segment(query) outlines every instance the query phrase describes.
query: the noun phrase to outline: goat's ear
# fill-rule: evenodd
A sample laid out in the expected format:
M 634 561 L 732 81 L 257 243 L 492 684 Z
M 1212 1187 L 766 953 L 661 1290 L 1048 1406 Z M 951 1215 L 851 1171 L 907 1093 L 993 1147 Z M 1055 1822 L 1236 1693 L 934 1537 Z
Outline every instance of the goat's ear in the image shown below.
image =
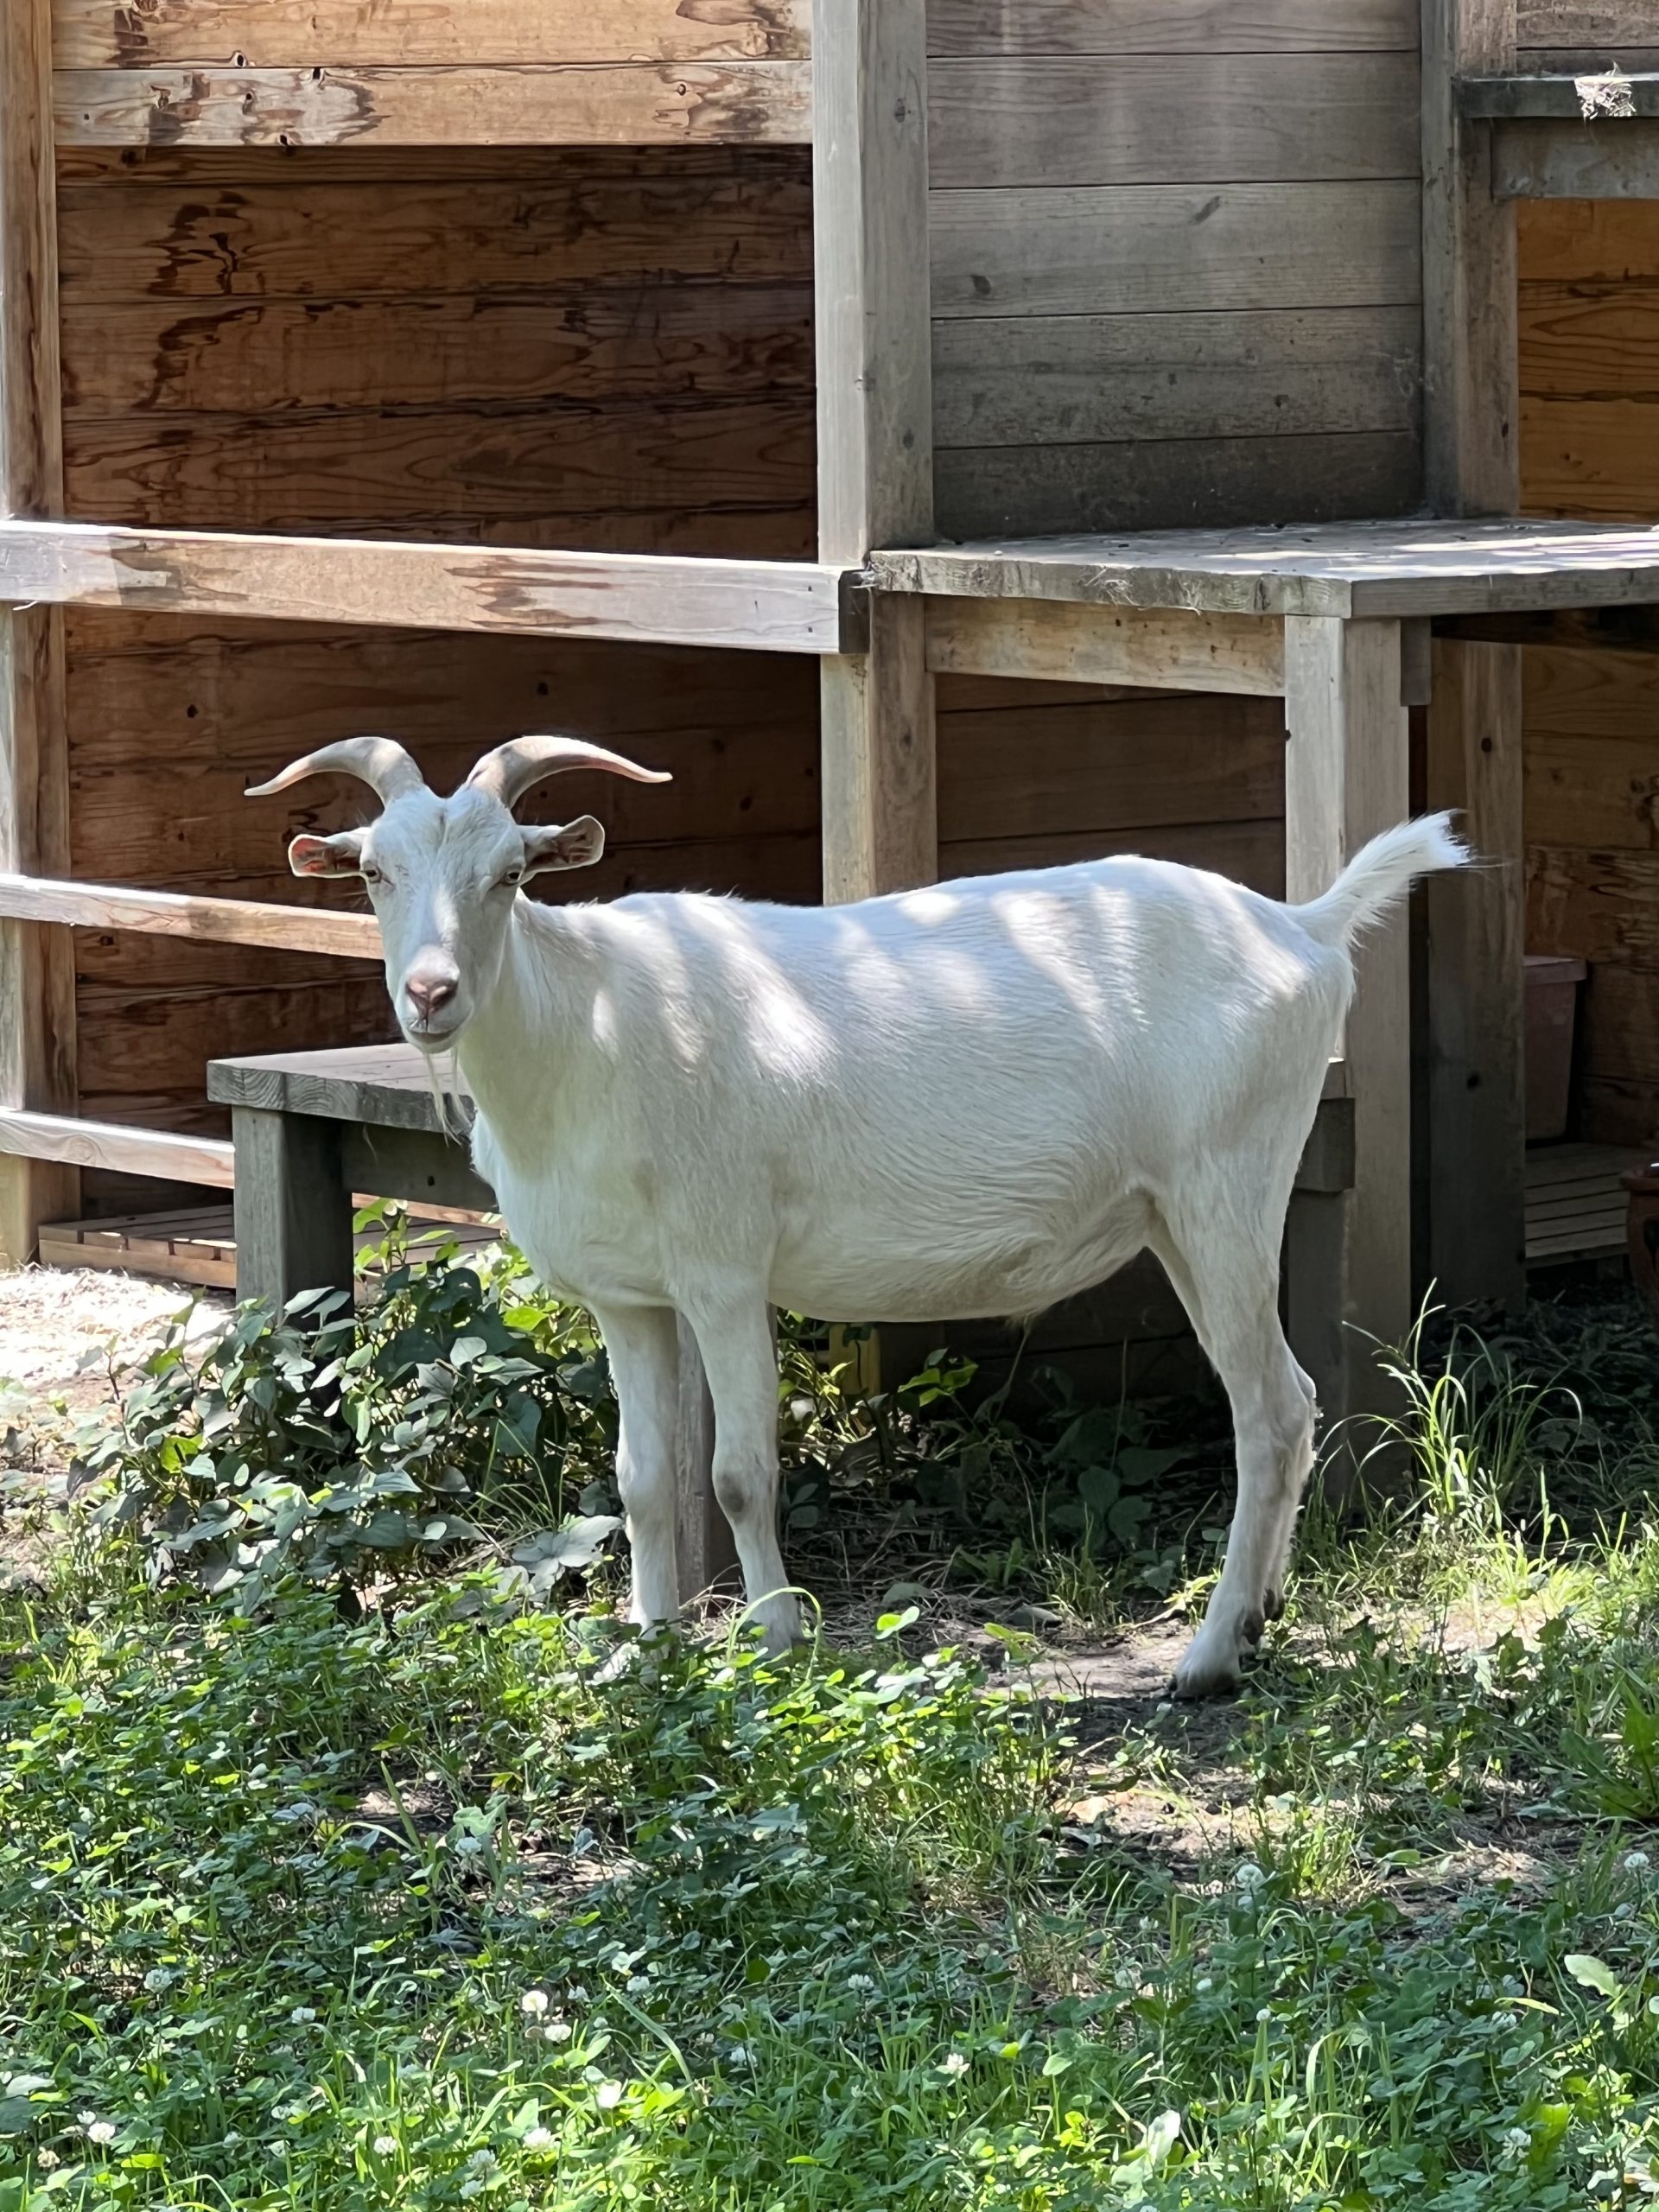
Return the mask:
M 591 816 L 584 816 L 567 824 L 525 828 L 524 834 L 525 877 L 541 873 L 592 866 L 603 855 L 606 836 L 601 823 Z
M 361 874 L 365 832 L 348 831 L 328 836 L 303 834 L 294 838 L 289 849 L 289 864 L 294 875 L 304 877 L 347 877 Z

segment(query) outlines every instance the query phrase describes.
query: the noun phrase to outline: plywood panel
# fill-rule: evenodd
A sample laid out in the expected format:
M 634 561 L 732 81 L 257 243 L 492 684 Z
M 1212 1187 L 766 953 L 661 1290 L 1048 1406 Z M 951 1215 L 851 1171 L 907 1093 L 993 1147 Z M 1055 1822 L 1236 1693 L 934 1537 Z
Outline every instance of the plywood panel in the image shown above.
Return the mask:
M 1417 308 L 1403 306 L 1310 311 L 967 318 L 935 324 L 935 435 L 941 448 L 1414 430 L 1421 410 L 1421 320 Z
M 1415 175 L 1419 162 L 1418 65 L 1414 54 L 1205 54 L 936 60 L 929 70 L 930 173 L 936 188 L 1125 186 L 1175 182 L 1353 179 Z
M 320 408 L 374 409 L 385 400 L 387 362 L 397 363 L 397 403 L 404 408 L 566 398 L 716 396 L 789 389 L 809 391 L 814 380 L 810 289 L 699 282 L 671 287 L 549 290 L 507 297 L 449 296 L 234 303 L 76 299 L 63 322 L 65 411 L 79 416 L 185 411 L 242 414 Z
M 1420 32 L 1417 0 L 928 0 L 929 48 L 934 55 L 1271 53 L 1297 54 L 1317 51 L 1416 51 Z
M 937 192 L 932 195 L 933 306 L 937 315 L 1082 315 L 1409 304 L 1420 297 L 1420 194 L 1414 180 L 1316 185 L 1291 183 Z
M 536 0 L 54 0 L 55 60 L 60 68 L 120 67 L 143 70 L 170 63 L 209 62 L 232 67 L 344 67 L 480 62 L 545 63 L 640 60 L 804 59 L 810 54 L 810 0 L 589 0 L 581 6 L 536 4 Z

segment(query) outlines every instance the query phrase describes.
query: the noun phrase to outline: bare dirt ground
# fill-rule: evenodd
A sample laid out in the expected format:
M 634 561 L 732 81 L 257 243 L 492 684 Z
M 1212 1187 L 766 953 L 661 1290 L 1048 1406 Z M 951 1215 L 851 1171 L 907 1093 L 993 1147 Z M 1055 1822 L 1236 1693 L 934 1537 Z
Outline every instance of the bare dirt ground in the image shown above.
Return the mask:
M 199 1325 L 212 1328 L 229 1308 L 222 1294 L 200 1292 L 108 1271 L 31 1268 L 0 1276 L 0 1386 L 36 1421 L 45 1421 L 60 1402 L 73 1414 L 86 1414 L 110 1397 L 111 1368 L 130 1368 L 145 1357 L 160 1341 L 168 1320 L 200 1298 Z

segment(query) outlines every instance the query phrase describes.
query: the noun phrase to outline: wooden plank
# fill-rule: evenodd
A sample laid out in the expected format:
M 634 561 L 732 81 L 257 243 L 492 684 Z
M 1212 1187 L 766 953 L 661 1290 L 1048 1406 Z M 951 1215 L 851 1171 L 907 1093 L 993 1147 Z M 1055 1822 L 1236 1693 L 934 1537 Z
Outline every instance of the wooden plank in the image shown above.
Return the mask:
M 834 652 L 841 648 L 840 571 L 820 564 L 684 561 L 664 557 L 503 551 L 475 548 L 11 522 L 0 524 L 0 600 L 315 623 L 324 621 L 427 629 L 514 632 L 786 652 Z
M 121 1173 L 229 1188 L 233 1179 L 231 1146 L 222 1142 L 15 1109 L 0 1109 L 0 1155 L 83 1167 L 100 1167 Z
M 1224 527 L 1250 523 L 1305 523 L 1408 512 L 1421 504 L 1421 445 L 1414 431 L 1349 435 L 1166 440 L 1101 445 L 1040 444 L 938 452 L 935 461 L 938 517 L 941 531 L 960 537 Z
M 926 601 L 926 658 L 934 672 L 1017 677 L 1032 680 L 1123 683 L 1163 689 L 1279 696 L 1285 687 L 1282 626 L 1274 620 L 1247 615 L 1166 613 L 1046 601 L 938 598 Z
M 1084 54 L 1258 53 L 1299 54 L 1316 51 L 1416 51 L 1419 30 L 1415 0 L 1345 0 L 1338 10 L 1326 0 L 1166 0 L 1154 9 L 1143 0 L 929 0 L 929 54 L 938 56 L 971 54 Z
M 1659 282 L 1659 227 L 1646 209 L 1627 203 L 1586 200 L 1573 204 L 1522 207 L 1516 212 L 1522 280 L 1528 287 L 1550 281 L 1569 284 L 1618 286 Z
M 1486 73 L 1461 76 L 1457 87 L 1458 105 L 1464 117 L 1475 119 L 1554 118 L 1614 129 L 1622 118 L 1659 117 L 1659 73 L 1618 73 L 1616 84 L 1602 71 L 1583 73 Z M 1586 102 L 1595 103 L 1599 94 L 1609 105 L 1586 116 Z
M 1194 181 L 1277 181 L 1414 177 L 1418 165 L 1418 63 L 1414 53 L 1230 54 L 1224 53 L 944 60 L 929 66 L 931 179 L 935 188 L 1123 187 Z
M 941 448 L 1415 430 L 1420 411 L 1422 326 L 1415 307 L 1397 306 L 1313 310 L 966 319 L 938 322 L 932 333 L 936 442 Z M 1286 455 L 1293 475 L 1300 456 Z
M 658 64 L 332 68 L 66 69 L 54 74 L 56 142 L 61 146 L 336 146 L 364 141 L 404 146 L 683 143 L 805 143 L 810 137 L 810 68 L 804 62 L 760 60 Z
M 649 521 L 663 508 L 765 513 L 810 502 L 813 460 L 811 415 L 800 395 L 785 393 L 716 400 L 531 404 L 372 412 L 242 416 L 176 415 L 163 428 L 145 418 L 76 423 L 65 453 L 67 506 L 78 518 L 138 528 L 168 527 L 182 515 L 201 528 L 475 540 L 485 529 L 505 530 L 511 542 L 569 543 L 572 520 L 593 515 L 633 547 L 652 544 Z
M 61 511 L 62 496 L 54 175 L 49 119 L 50 0 L 13 0 L 0 17 L 0 516 L 36 516 Z M 66 867 L 69 823 L 62 619 L 48 610 L 0 613 L 0 868 L 30 871 Z M 29 924 L 0 929 L 0 1107 L 62 1114 L 77 1103 L 74 976 L 67 940 Z M 31 1257 L 41 1220 L 78 1211 L 78 1179 L 61 1164 L 14 1165 L 0 1171 L 0 1261 L 18 1265 Z
M 1425 0 L 1423 27 L 1422 159 L 1427 498 L 1433 510 L 1448 514 L 1514 513 L 1519 504 L 1516 313 L 1516 233 L 1512 206 L 1493 196 L 1491 130 L 1460 108 L 1458 80 L 1469 71 L 1514 66 L 1515 0 Z
M 1659 971 L 1630 966 L 1609 965 L 1598 969 L 1584 1001 L 1581 1063 L 1586 1075 L 1618 1077 L 1651 1086 L 1659 1085 Z
M 1532 950 L 1577 957 L 1598 964 L 1626 964 L 1659 970 L 1659 852 L 1615 849 L 1586 850 L 1568 845 L 1538 843 L 1527 849 L 1528 944 Z M 1659 782 L 1659 744 L 1654 750 L 1655 782 Z
M 712 281 L 810 284 L 812 276 L 810 160 L 807 149 L 630 149 L 636 173 L 611 173 L 603 150 L 480 154 L 452 149 L 423 158 L 365 145 L 331 157 L 325 149 L 306 149 L 302 177 L 293 151 L 240 149 L 223 181 L 200 173 L 213 158 L 198 151 L 174 157 L 188 173 L 169 180 L 153 155 L 82 156 L 124 165 L 112 180 L 60 185 L 61 281 L 69 301 L 150 296 L 170 301 L 517 296 L 562 283 L 590 297 L 609 287 Z M 316 174 L 329 161 L 350 163 L 347 181 Z M 512 165 L 508 175 L 472 175 L 486 161 Z
M 1491 1300 L 1512 1310 L 1524 1303 L 1526 1223 L 1523 950 L 1527 942 L 1522 838 L 1522 648 L 1441 639 L 1433 646 L 1433 682 L 1427 722 L 1427 804 L 1461 810 L 1460 827 L 1483 865 L 1478 873 L 1432 879 L 1425 887 L 1428 935 L 1430 1263 L 1439 1297 L 1451 1306 Z
M 1284 836 L 1281 820 L 1204 822 L 1069 831 L 1054 828 L 1036 835 L 982 836 L 941 843 L 941 874 L 944 880 L 1029 869 L 1068 866 L 1122 855 L 1162 860 L 1218 874 L 1273 898 L 1284 896 Z
M 1649 0 L 1518 0 L 1516 39 L 1522 48 L 1592 47 L 1610 53 L 1638 41 L 1651 41 L 1654 26 Z
M 1523 394 L 1520 413 L 1522 443 L 1525 454 L 1527 504 L 1533 512 L 1606 522 L 1646 520 L 1659 510 L 1659 449 L 1652 444 L 1658 408 L 1651 392 L 1637 396 L 1578 397 L 1564 402 Z
M 1579 1083 L 1579 1125 L 1591 1135 L 1611 1142 L 1630 1143 L 1633 1147 L 1650 1147 L 1659 1126 L 1659 1084 L 1586 1072 Z
M 1651 119 L 1622 123 L 1617 130 L 1598 131 L 1574 122 L 1517 121 L 1501 124 L 1494 133 L 1493 189 L 1497 200 L 1649 200 L 1659 198 L 1659 122 Z
M 732 396 L 747 391 L 810 391 L 813 381 L 811 288 L 705 282 L 656 286 L 643 298 L 636 287 L 555 289 L 508 297 L 440 296 L 353 300 L 213 302 L 182 308 L 177 300 L 68 300 L 61 325 L 65 412 L 71 416 L 186 412 L 245 414 L 384 405 L 388 361 L 397 363 L 397 404 L 424 406 L 517 401 Z
M 60 69 L 118 67 L 144 72 L 171 63 L 216 65 L 226 67 L 355 67 L 477 62 L 534 64 L 658 60 L 806 59 L 810 53 L 809 0 L 723 0 L 686 6 L 678 0 L 586 0 L 582 7 L 527 5 L 523 0 L 149 0 L 140 8 L 122 0 L 54 0 L 55 63 Z
M 0 873 L 0 916 L 75 926 L 137 931 L 371 959 L 380 957 L 379 924 L 373 917 L 331 912 L 308 907 L 257 904 L 166 893 L 96 887 Z
M 1367 1338 L 1397 1343 L 1411 1323 L 1409 957 L 1403 914 L 1371 933 L 1357 957 L 1359 980 L 1344 1048 L 1355 1116 L 1355 1188 L 1341 1196 L 1303 1194 L 1294 1199 L 1288 1235 L 1290 1332 L 1300 1360 L 1314 1379 L 1327 1421 L 1388 1404 L 1389 1389 Z M 1408 814 L 1408 725 L 1402 696 L 1399 625 L 1293 617 L 1285 633 L 1287 727 L 1286 809 L 1287 897 L 1303 900 L 1326 890 L 1342 864 L 1368 837 Z
M 823 663 L 823 889 L 825 903 L 842 903 L 932 882 L 938 876 L 935 716 L 924 605 L 919 600 L 879 595 L 872 604 L 869 651 Z
M 238 1299 L 263 1300 L 279 1313 L 297 1294 L 316 1289 L 353 1290 L 355 1274 L 355 1250 L 352 1226 L 352 1188 L 343 1172 L 340 1128 L 334 1122 L 238 1107 L 233 1114 L 235 1224 Z
M 1420 188 L 1414 180 L 1363 182 L 1172 185 L 934 192 L 931 196 L 933 313 L 937 316 L 1080 315 L 1414 304 L 1421 296 Z

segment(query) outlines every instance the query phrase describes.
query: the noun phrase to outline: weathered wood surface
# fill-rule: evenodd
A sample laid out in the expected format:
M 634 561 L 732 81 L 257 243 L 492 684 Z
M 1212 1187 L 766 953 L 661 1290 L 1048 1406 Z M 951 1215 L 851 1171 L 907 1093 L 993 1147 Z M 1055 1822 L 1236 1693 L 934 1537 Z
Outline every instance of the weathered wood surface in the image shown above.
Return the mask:
M 1624 123 L 1616 131 L 1592 131 L 1580 123 L 1519 121 L 1505 124 L 1494 133 L 1493 189 L 1499 199 L 1590 200 L 1659 199 L 1659 121 L 1649 118 Z
M 74 1169 L 99 1168 L 129 1174 L 229 1188 L 233 1181 L 232 1147 L 226 1142 L 15 1109 L 0 1109 L 0 1157 L 46 1162 Z
M 1143 0 L 1024 0 L 1012 7 L 1004 0 L 929 0 L 928 34 L 931 55 L 1080 54 L 1264 53 L 1300 55 L 1319 51 L 1416 51 L 1419 15 L 1414 0 L 1344 0 L 1338 10 L 1327 0 L 1166 0 L 1152 8 Z
M 1515 220 L 1512 207 L 1493 196 L 1491 129 L 1460 105 L 1460 81 L 1468 71 L 1512 67 L 1515 47 L 1514 0 L 1424 0 L 1421 123 L 1426 498 L 1433 510 L 1451 514 L 1510 514 L 1518 508 Z
M 1184 180 L 1278 181 L 1413 176 L 1418 167 L 1418 62 L 1411 54 L 1222 54 L 935 60 L 928 70 L 931 173 L 934 188 L 1162 185 Z
M 1659 444 L 1655 433 L 1659 385 L 1659 224 L 1651 210 L 1628 202 L 1601 206 L 1557 203 L 1521 208 L 1522 265 L 1519 297 L 1525 499 L 1533 512 L 1624 518 L 1659 514 Z
M 1588 118 L 1583 114 L 1586 89 L 1606 73 L 1465 75 L 1459 81 L 1457 99 L 1462 114 L 1472 118 L 1554 118 L 1584 123 L 1595 132 L 1615 132 L 1622 118 L 1659 117 L 1659 73 L 1623 74 L 1616 89 L 1617 105 Z
M 1039 681 L 1120 683 L 1160 688 L 1277 696 L 1285 687 L 1281 624 L 1251 614 L 1163 612 L 1033 598 L 988 599 L 941 596 L 926 601 L 927 664 L 937 673 L 1014 677 Z
M 63 146 L 337 146 L 365 140 L 405 146 L 682 143 L 805 143 L 810 137 L 810 71 L 804 61 L 760 61 L 602 64 L 332 67 L 63 69 L 54 79 L 57 142 Z
M 410 66 L 476 62 L 542 64 L 652 60 L 806 59 L 810 53 L 810 0 L 588 0 L 581 6 L 528 4 L 523 0 L 152 0 L 140 7 L 126 0 L 54 0 L 54 50 L 58 67 L 146 70 L 170 63 L 207 63 L 226 67 Z
M 1060 190 L 935 191 L 931 197 L 935 316 L 1079 315 L 1412 304 L 1421 291 L 1420 188 L 1413 179 L 1355 182 L 1172 184 L 1134 188 L 1078 187 Z
M 532 633 L 823 653 L 841 650 L 841 573 L 813 563 L 681 561 L 668 557 L 569 554 L 175 531 L 115 531 L 60 524 L 0 523 L 0 601 L 306 622 L 330 621 L 411 628 Z
M 938 873 L 934 688 L 928 658 L 925 610 L 917 600 L 883 595 L 873 602 L 868 652 L 824 662 L 822 696 L 824 902 L 841 903 L 932 882 Z
M 1655 29 L 1650 0 L 1519 0 L 1515 37 L 1522 49 L 1591 47 L 1609 54 L 1637 42 L 1652 42 Z
M 208 1070 L 207 1095 L 217 1103 L 264 1111 L 441 1135 L 445 1133 L 427 1061 L 415 1046 L 401 1044 L 296 1052 L 214 1060 Z M 463 1085 L 458 1096 L 464 1110 L 469 1103 Z
M 1128 537 L 1087 537 L 883 552 L 873 556 L 872 569 L 880 588 L 972 598 L 1070 601 L 1095 605 L 1231 613 L 1402 617 L 1659 601 L 1659 529 L 1630 530 L 1551 521 L 1411 521 L 1298 529 L 1148 533 Z
M 959 448 L 1279 436 L 1416 429 L 1421 368 L 1421 315 L 1414 306 L 1205 314 L 1115 315 L 1044 318 L 966 318 L 939 322 L 932 334 L 936 444 Z
M 1513 1310 L 1524 1303 L 1526 1244 L 1523 952 L 1527 943 L 1522 817 L 1522 654 L 1518 646 L 1438 640 L 1427 735 L 1427 804 L 1459 810 L 1459 830 L 1481 863 L 1477 872 L 1431 879 L 1426 887 L 1428 958 L 1430 1266 L 1440 1300 L 1452 1306 L 1491 1300 Z
M 50 0 L 10 0 L 0 19 L 0 516 L 38 516 L 60 511 L 63 497 L 54 176 L 48 106 Z M 61 618 L 51 610 L 0 613 L 0 868 L 67 871 L 69 810 Z M 49 1112 L 73 1111 L 76 1099 L 75 981 L 68 946 L 59 933 L 15 922 L 0 931 L 0 1105 Z M 0 1258 L 18 1264 L 31 1257 L 41 1221 L 78 1210 L 76 1177 L 60 1166 L 34 1164 L 0 1168 Z
M 1316 522 L 1407 512 L 1421 505 L 1421 450 L 1414 431 L 1219 439 L 1162 439 L 1093 446 L 1063 443 L 941 450 L 935 458 L 936 507 L 940 531 L 952 537 L 1026 536 Z
M 331 1122 L 238 1107 L 233 1115 L 235 1154 L 234 1210 L 238 1298 L 261 1300 L 279 1313 L 302 1293 L 322 1289 L 351 1292 L 355 1277 L 355 1247 L 352 1227 L 351 1186 L 345 1174 L 340 1128 Z
M 277 906 L 70 883 L 13 874 L 0 875 L 0 916 L 88 928 L 130 931 L 372 959 L 380 957 L 379 926 L 373 918 Z

